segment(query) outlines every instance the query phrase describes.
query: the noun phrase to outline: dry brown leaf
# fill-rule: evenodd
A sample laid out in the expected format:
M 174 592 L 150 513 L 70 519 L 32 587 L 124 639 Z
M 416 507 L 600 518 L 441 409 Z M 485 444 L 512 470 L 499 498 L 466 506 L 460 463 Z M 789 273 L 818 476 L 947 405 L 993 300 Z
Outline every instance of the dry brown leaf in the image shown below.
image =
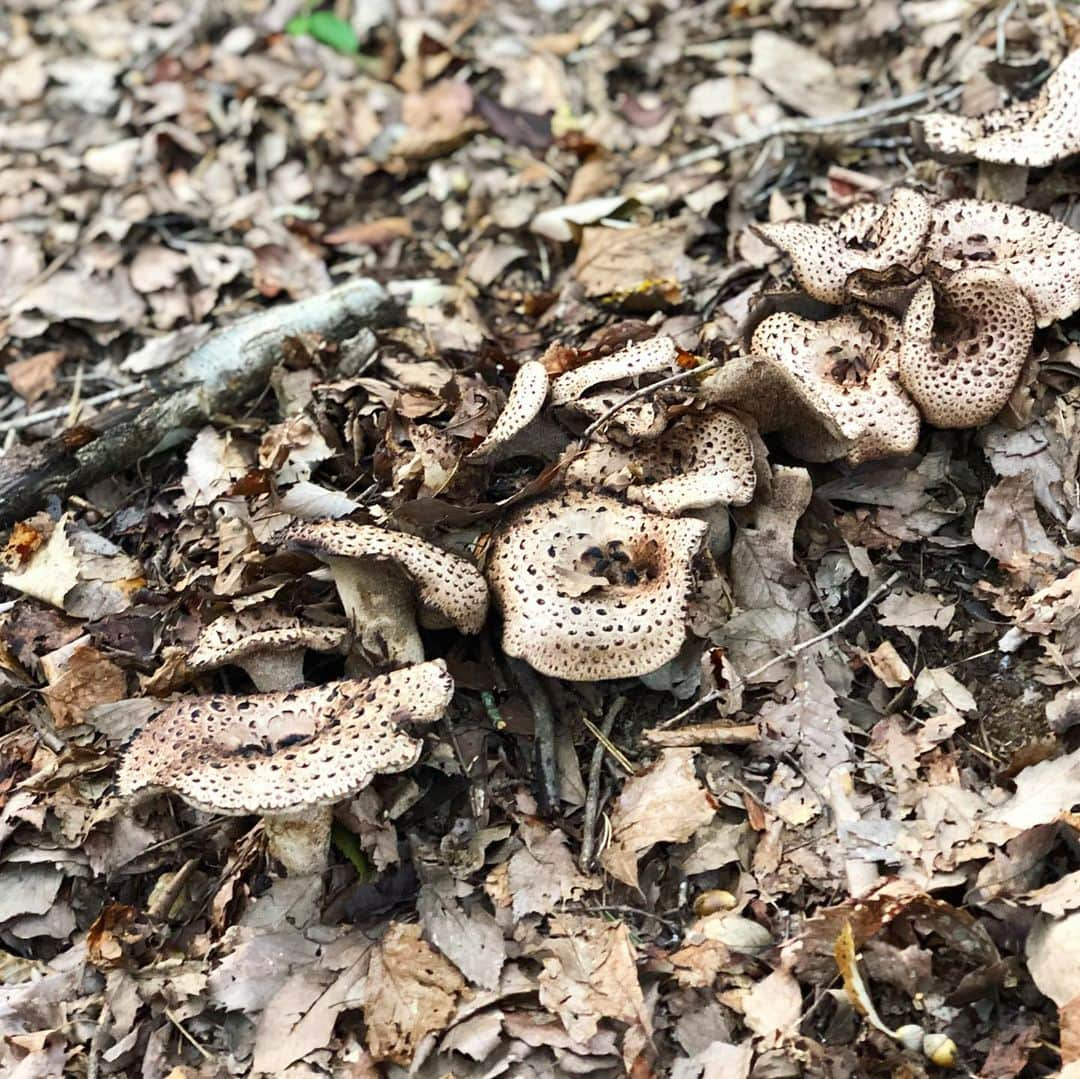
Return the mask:
M 512 901 L 514 917 L 519 919 L 530 913 L 547 914 L 560 908 L 566 903 L 580 899 L 586 891 L 598 889 L 602 882 L 596 877 L 587 876 L 579 871 L 566 843 L 566 836 L 559 830 L 549 830 L 542 825 L 523 822 L 520 829 L 520 836 L 525 845 L 514 854 L 506 865 L 507 885 Z
M 42 692 L 57 727 L 61 729 L 85 722 L 89 710 L 103 704 L 119 701 L 126 696 L 126 674 L 91 644 L 89 636 L 83 636 L 63 647 L 41 657 L 41 671 L 49 685 Z
M 802 995 L 796 979 L 786 969 L 777 969 L 755 985 L 743 998 L 744 1017 L 747 1024 L 757 1035 L 767 1037 L 788 1032 L 798 1024 L 802 1010 Z
M 372 958 L 368 974 L 359 993 L 359 1001 L 368 1031 L 368 1049 L 377 1061 L 389 1060 L 404 1067 L 409 1065 L 421 1041 L 427 1034 L 445 1029 L 454 1013 L 456 1000 L 465 987 L 465 981 L 455 967 L 422 939 L 420 925 L 394 922 L 390 927 Z
M 413 234 L 412 225 L 407 217 L 393 216 L 343 226 L 324 235 L 323 242 L 333 246 L 351 244 L 366 246 L 376 248 L 384 247 L 396 239 L 410 239 Z
M 883 682 L 886 687 L 895 689 L 910 684 L 913 678 L 912 672 L 890 641 L 883 641 L 876 649 L 864 655 L 864 660 L 873 673 Z
M 5 372 L 10 380 L 12 388 L 30 405 L 53 390 L 57 386 L 56 371 L 65 359 L 65 353 L 61 350 L 49 350 L 15 361 L 6 366 Z
M 694 763 L 696 752 L 690 748 L 665 749 L 654 765 L 645 773 L 628 780 L 612 811 L 612 840 L 601 856 L 601 863 L 608 872 L 625 883 L 635 887 L 638 882 L 638 858 L 658 842 L 685 842 L 702 826 L 712 820 L 716 810 L 715 803 L 695 774 Z
M 1015 779 L 1016 793 L 1004 804 L 989 813 L 990 818 L 1016 828 L 1023 829 L 1051 822 L 1061 814 L 1071 811 L 1080 803 L 1080 749 L 1072 753 L 1024 768 Z
M 1080 913 L 1074 913 L 1058 921 L 1041 915 L 1027 936 L 1026 949 L 1028 968 L 1038 989 L 1062 1008 L 1080 996 Z
M 1029 474 L 1022 474 L 1003 478 L 987 494 L 982 507 L 976 515 L 971 537 L 979 547 L 994 558 L 1004 569 L 1020 575 L 1025 581 L 1032 576 L 1032 562 L 1036 562 L 1044 570 L 1060 562 L 1063 553 L 1046 532 L 1036 513 L 1033 481 Z
M 587 1042 L 596 1034 L 602 1019 L 613 1019 L 648 1032 L 651 1028 L 638 978 L 635 952 L 626 924 L 572 915 L 558 915 L 551 918 L 551 933 L 548 939 L 539 941 L 534 952 L 543 961 L 544 969 L 540 976 L 540 1000 L 543 1005 L 559 1016 L 566 1030 L 575 1041 Z

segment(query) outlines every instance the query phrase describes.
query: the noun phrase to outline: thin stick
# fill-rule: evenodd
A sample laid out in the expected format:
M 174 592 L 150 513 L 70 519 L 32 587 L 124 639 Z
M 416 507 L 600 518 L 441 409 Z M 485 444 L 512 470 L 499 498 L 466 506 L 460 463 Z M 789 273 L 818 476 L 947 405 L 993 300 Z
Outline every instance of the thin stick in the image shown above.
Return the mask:
M 5 421 L 0 422 L 0 432 L 27 428 L 52 420 L 75 415 L 79 409 L 88 406 L 95 406 L 133 395 L 145 388 L 141 382 L 133 384 L 99 394 L 79 401 L 76 396 L 67 404 Z
M 737 676 L 729 687 L 712 691 L 681 712 L 657 725 L 657 730 L 667 729 L 689 716 L 717 700 L 727 692 L 742 687 L 777 663 L 794 658 L 802 652 L 819 644 L 837 633 L 863 613 L 866 609 L 893 586 L 903 576 L 902 572 L 897 571 L 853 609 L 848 615 L 829 629 L 780 653 L 745 676 Z
M 603 414 L 585 429 L 582 438 L 588 440 L 605 424 L 624 407 L 634 401 L 647 396 L 661 389 L 687 380 L 716 369 L 723 365 L 726 361 L 721 359 L 715 359 L 688 370 L 681 371 L 664 379 L 642 387 L 632 392 Z
M 548 816 L 554 815 L 559 805 L 560 797 L 560 784 L 557 755 L 554 711 L 547 693 L 531 667 L 520 659 L 508 657 L 510 669 L 529 703 L 534 719 L 535 754 L 534 758 L 538 781 L 537 790 L 541 813 Z
M 106 997 L 100 1007 L 93 1036 L 90 1044 L 87 1064 L 86 1079 L 98 1079 L 102 1051 L 111 1026 L 112 1015 L 110 1002 Z
M 656 179 L 675 171 L 719 157 L 755 147 L 779 137 L 824 133 L 866 123 L 873 127 L 877 126 L 879 120 L 889 124 L 899 122 L 905 117 L 887 115 L 929 103 L 937 105 L 945 104 L 959 96 L 964 88 L 955 86 L 941 92 L 934 86 L 895 98 L 880 100 L 847 112 L 825 117 L 799 118 L 781 121 L 753 135 L 721 145 L 710 145 L 688 153 L 678 158 L 666 169 L 651 178 Z
M 157 898 L 147 909 L 147 915 L 152 919 L 167 918 L 177 898 L 199 863 L 198 859 L 191 858 L 187 860 L 183 866 L 173 874 L 171 879 Z
M 594 748 L 589 771 L 588 787 L 582 829 L 582 844 L 579 859 L 579 867 L 584 873 L 589 873 L 595 850 L 595 826 L 598 813 L 600 780 L 605 749 L 605 742 L 610 740 L 610 735 L 614 722 L 625 702 L 625 698 L 620 696 L 613 702 L 603 720 L 599 730 L 603 738 L 598 737 Z
M 213 1058 L 212 1054 L 201 1045 L 184 1027 L 181 1021 L 169 1008 L 165 1008 L 164 1013 L 186 1040 L 202 1055 L 203 1059 L 209 1061 Z

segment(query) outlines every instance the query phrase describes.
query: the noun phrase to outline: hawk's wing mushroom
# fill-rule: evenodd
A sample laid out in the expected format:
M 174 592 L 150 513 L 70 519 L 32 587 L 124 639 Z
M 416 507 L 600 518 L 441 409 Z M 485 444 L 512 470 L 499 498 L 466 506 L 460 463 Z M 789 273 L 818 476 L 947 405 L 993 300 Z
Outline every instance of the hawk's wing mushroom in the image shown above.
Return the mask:
M 346 650 L 349 633 L 344 628 L 309 625 L 269 605 L 218 617 L 204 628 L 187 659 L 188 666 L 195 671 L 211 670 L 227 665 L 239 666 L 247 672 L 258 690 L 267 692 L 292 689 L 304 681 L 303 663 L 305 651 L 340 652 Z
M 607 357 L 592 361 L 556 377 L 552 383 L 551 400 L 554 406 L 571 404 L 595 386 L 611 382 L 636 379 L 648 374 L 677 372 L 680 350 L 672 338 L 661 335 L 630 345 Z
M 928 423 L 944 428 L 967 428 L 987 423 L 1003 408 L 1012 393 L 1030 349 L 1035 329 L 1033 313 L 1019 287 L 1003 274 L 991 269 L 976 268 L 958 272 L 940 287 L 940 297 L 930 281 L 921 283 L 905 316 L 899 363 L 900 380 Z
M 768 317 L 754 330 L 752 350 L 769 358 L 812 389 L 812 394 L 836 424 L 841 436 L 839 446 L 851 464 L 912 452 L 920 432 L 920 412 L 899 384 L 900 322 L 884 312 L 862 306 L 855 311 L 817 322 L 784 311 Z M 792 451 L 813 461 L 822 448 L 816 425 L 807 444 L 798 429 L 784 432 Z
M 468 456 L 472 460 L 482 460 L 492 455 L 495 451 L 503 448 L 524 431 L 540 413 L 549 392 L 550 382 L 548 373 L 543 363 L 534 360 L 522 364 L 516 374 L 505 407 L 486 437 Z
M 410 727 L 429 724 L 443 716 L 453 694 L 453 682 L 440 659 L 364 680 L 347 680 L 299 690 L 248 696 L 215 696 L 177 699 L 151 720 L 128 744 L 116 776 L 119 795 L 129 799 L 143 792 L 170 791 L 203 811 L 229 815 L 259 815 L 264 818 L 269 849 L 290 875 L 317 874 L 325 870 L 333 805 L 363 789 L 375 776 L 408 770 L 419 758 L 423 741 L 410 733 Z
M 1080 308 L 1080 233 L 1046 214 L 999 202 L 971 199 L 943 201 L 934 208 L 933 222 L 924 253 L 924 262 L 955 271 L 970 268 L 991 268 L 1007 274 L 1023 292 L 1034 312 L 1037 326 L 1042 327 L 1069 316 Z
M 931 206 L 927 199 L 912 189 L 902 188 L 895 191 L 887 206 L 856 206 L 836 221 L 819 224 L 791 222 L 751 226 L 752 231 L 789 256 L 796 279 L 803 290 L 819 301 L 836 304 L 844 303 L 847 279 L 858 270 L 882 271 L 897 265 L 906 266 L 919 257 L 931 226 Z
M 718 505 L 744 505 L 752 499 L 756 480 L 753 445 L 744 425 L 722 409 L 704 413 L 693 412 L 683 415 L 654 440 L 626 448 L 602 441 L 592 443 L 566 468 L 568 481 L 589 488 L 603 487 L 624 491 L 627 499 L 657 513 L 674 516 L 695 509 L 704 509 Z
M 423 661 L 423 649 L 417 626 L 417 608 L 434 625 L 451 625 L 465 633 L 478 633 L 487 617 L 488 591 L 482 573 L 470 562 L 413 535 L 346 521 L 301 522 L 286 531 L 283 539 L 290 548 L 307 552 L 327 563 L 359 646 L 376 664 L 405 665 Z
M 701 520 L 662 517 L 604 495 L 565 492 L 522 507 L 501 527 L 492 543 L 487 567 L 490 583 L 503 615 L 503 649 L 508 655 L 519 657 L 544 674 L 577 681 L 631 677 L 654 671 L 677 655 L 685 639 L 687 602 L 692 585 L 692 562 L 702 545 L 708 526 Z
M 973 117 L 943 112 L 927 114 L 915 121 L 917 134 L 931 154 L 945 160 L 975 160 L 997 164 L 1041 168 L 1080 152 L 1080 50 L 1070 54 L 1047 80 L 1036 97 Z

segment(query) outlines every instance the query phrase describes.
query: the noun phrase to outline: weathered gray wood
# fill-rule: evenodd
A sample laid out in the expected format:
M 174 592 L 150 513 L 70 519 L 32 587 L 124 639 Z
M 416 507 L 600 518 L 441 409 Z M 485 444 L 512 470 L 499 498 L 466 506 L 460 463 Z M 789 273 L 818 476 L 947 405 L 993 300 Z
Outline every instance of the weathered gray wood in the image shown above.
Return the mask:
M 14 449 L 0 458 L 0 524 L 9 524 L 34 512 L 50 497 L 78 493 L 109 474 L 125 471 L 142 459 L 188 440 L 213 414 L 230 410 L 261 391 L 280 356 L 284 339 L 305 332 L 338 339 L 349 336 L 362 326 L 385 324 L 393 317 L 393 306 L 385 290 L 371 279 L 356 279 L 313 297 L 268 309 L 242 319 L 216 333 L 166 371 L 159 384 L 148 390 L 145 402 L 131 400 L 96 417 L 85 426 L 30 447 Z

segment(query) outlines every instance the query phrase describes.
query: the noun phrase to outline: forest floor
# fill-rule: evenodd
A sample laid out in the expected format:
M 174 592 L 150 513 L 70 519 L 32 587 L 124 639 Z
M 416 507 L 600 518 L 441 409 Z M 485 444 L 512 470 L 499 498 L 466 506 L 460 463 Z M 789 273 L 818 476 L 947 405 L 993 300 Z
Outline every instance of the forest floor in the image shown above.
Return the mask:
M 330 577 L 274 540 L 294 518 L 347 517 L 412 532 L 480 559 L 510 506 L 551 489 L 556 471 L 534 456 L 489 465 L 464 460 L 493 425 L 518 366 L 541 357 L 552 374 L 659 333 L 705 362 L 745 353 L 744 326 L 766 293 L 790 288 L 790 262 L 748 225 L 829 218 L 908 184 L 937 199 L 975 195 L 979 166 L 933 162 L 912 142 L 910 119 L 934 105 L 976 114 L 1028 93 L 1080 43 L 1080 11 L 1052 0 L 726 0 L 613 4 L 364 0 L 351 15 L 359 52 L 330 13 L 297 30 L 298 3 L 6 0 L 0 21 L 0 475 L 16 474 L 44 447 L 71 454 L 160 395 L 171 364 L 235 318 L 371 276 L 399 302 L 401 317 L 350 347 L 312 334 L 286 340 L 264 390 L 80 490 L 40 497 L 10 528 L 0 609 L 0 1073 L 13 1079 L 296 1077 L 670 1076 L 676 1079 L 961 1075 L 1032 1079 L 1080 1068 L 1080 654 L 1080 318 L 1044 327 L 1006 410 L 976 430 L 923 430 L 915 453 L 901 459 L 805 465 L 771 433 L 758 446 L 758 473 L 807 493 L 730 510 L 732 542 L 699 565 L 687 644 L 677 659 L 643 680 L 520 680 L 502 652 L 497 610 L 479 635 L 424 631 L 427 658 L 445 658 L 458 690 L 446 719 L 429 727 L 421 760 L 339 804 L 321 911 L 298 918 L 304 899 L 268 858 L 260 818 L 203 813 L 169 793 L 130 801 L 113 784 L 124 743 L 175 694 L 252 691 L 238 668 L 194 674 L 183 660 L 211 619 L 267 600 L 325 625 L 345 625 Z M 1016 200 L 1080 229 L 1080 166 L 1032 169 Z M 536 688 L 554 706 L 557 773 L 537 767 Z M 942 1068 L 894 1031 L 913 1024 L 956 1043 L 955 1068 Z M 308 655 L 306 680 L 319 685 L 344 676 L 343 657 Z M 672 727 L 661 726 L 714 685 L 721 700 Z

